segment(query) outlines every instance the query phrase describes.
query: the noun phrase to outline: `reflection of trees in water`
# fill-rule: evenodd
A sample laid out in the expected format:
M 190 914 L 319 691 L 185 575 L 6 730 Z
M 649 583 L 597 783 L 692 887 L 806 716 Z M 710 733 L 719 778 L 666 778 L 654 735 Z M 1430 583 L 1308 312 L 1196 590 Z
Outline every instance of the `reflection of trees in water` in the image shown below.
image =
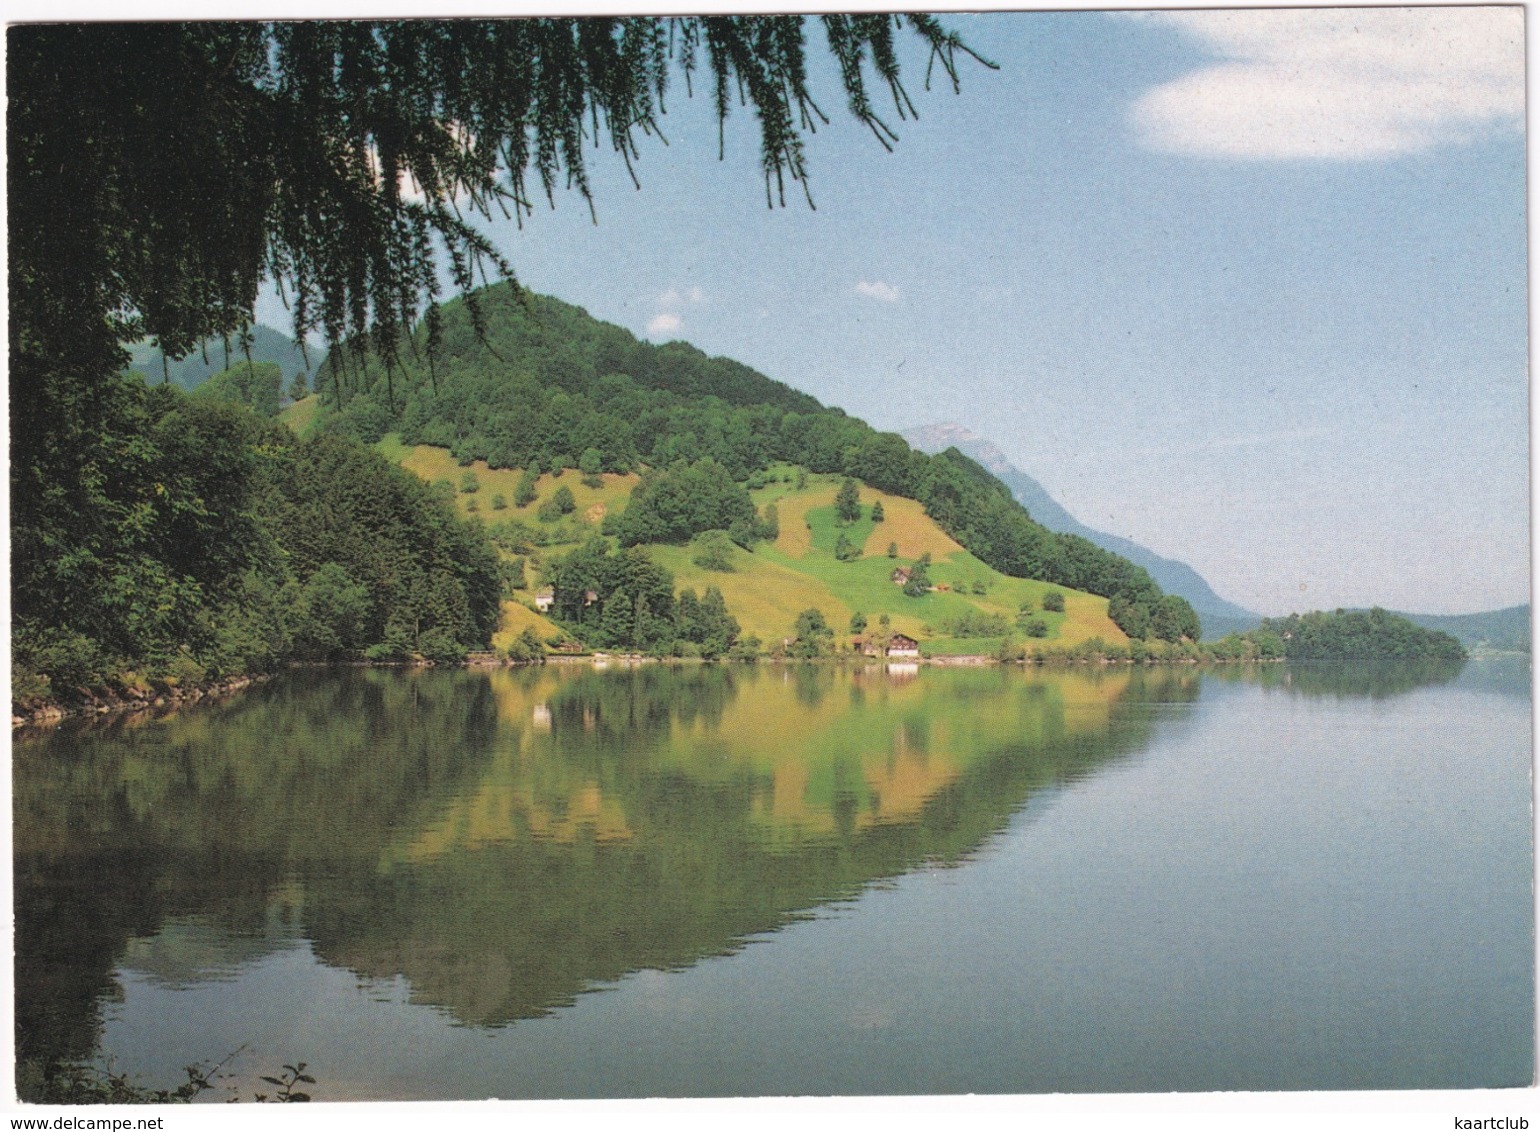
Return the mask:
M 826 669 L 805 669 L 824 683 L 815 708 L 806 702 L 803 673 L 723 667 L 645 668 L 604 673 L 309 673 L 218 706 L 149 725 L 65 730 L 19 748 L 15 762 L 18 1049 L 21 1057 L 88 1057 L 128 943 L 189 915 L 233 933 L 273 938 L 273 900 L 291 901 L 301 930 L 325 961 L 374 977 L 407 976 L 415 1000 L 440 1005 L 470 1024 L 499 1024 L 544 1013 L 594 986 L 638 969 L 685 967 L 925 862 L 956 863 L 977 850 L 1038 787 L 1082 775 L 1145 742 L 1151 719 L 1137 704 L 1188 701 L 1198 693 L 1193 673 L 1080 678 L 1067 714 L 1065 681 L 997 670 L 928 674 L 901 687 Z M 569 807 L 577 784 L 594 781 L 623 809 L 627 837 L 537 837 L 511 823 L 500 840 L 456 840 L 444 822 L 468 796 L 521 799 L 540 790 Z M 734 757 L 738 711 L 762 710 L 775 695 L 765 728 L 781 719 L 793 744 L 822 743 L 828 778 L 807 784 L 833 816 L 821 834 L 792 826 L 766 838 L 775 768 Z M 916 805 L 874 796 L 860 758 L 909 762 L 933 776 Z M 198 937 L 199 962 L 219 966 L 217 930 Z M 549 733 L 512 725 L 541 705 L 549 712 Z M 435 828 L 446 835 L 430 854 L 403 852 Z M 814 737 L 797 735 L 798 712 L 817 712 Z M 851 696 L 828 696 L 841 681 L 853 685 Z M 228 962 L 252 955 L 249 938 Z
M 233 935 L 266 935 L 275 894 L 289 877 L 326 869 L 327 863 L 357 853 L 376 854 L 392 829 L 422 823 L 441 797 L 476 771 L 497 725 L 485 682 L 445 680 L 439 673 L 304 672 L 221 703 L 153 721 L 121 719 L 106 725 L 65 725 L 13 749 L 13 812 L 16 937 L 16 1030 L 18 1058 L 88 1057 L 100 1032 L 100 1003 L 118 994 L 111 974 L 130 939 L 154 934 L 168 919 L 195 913 L 213 919 Z
M 1201 681 L 1195 671 L 1169 666 L 1137 667 L 1127 687 L 1119 694 L 1119 702 L 1124 705 L 1139 704 L 1186 704 L 1196 702 L 1200 695 Z
M 1467 662 L 1458 660 L 1429 660 L 1309 664 L 1303 663 L 1221 666 L 1208 670 L 1210 676 L 1225 682 L 1254 684 L 1264 688 L 1310 697 L 1386 699 L 1424 687 L 1446 684 L 1459 676 Z
M 797 701 L 809 707 L 816 707 L 820 704 L 830 685 L 825 670 L 818 666 L 810 664 L 801 664 L 793 668 Z
M 553 740 L 563 751 L 608 752 L 620 747 L 632 751 L 651 750 L 666 742 L 676 726 L 691 727 L 698 722 L 712 730 L 720 725 L 724 711 L 737 696 L 741 670 L 717 665 L 672 669 L 657 664 L 603 673 L 589 671 L 562 683 L 549 700 Z

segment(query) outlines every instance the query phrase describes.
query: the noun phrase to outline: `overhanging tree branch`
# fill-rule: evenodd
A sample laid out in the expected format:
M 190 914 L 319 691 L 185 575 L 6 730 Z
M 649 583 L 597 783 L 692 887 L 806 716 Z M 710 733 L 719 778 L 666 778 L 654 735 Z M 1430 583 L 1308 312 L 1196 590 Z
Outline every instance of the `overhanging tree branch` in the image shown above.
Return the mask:
M 176 358 L 209 337 L 245 331 L 261 283 L 274 279 L 290 305 L 297 338 L 319 332 L 334 345 L 407 330 L 435 307 L 440 254 L 456 289 L 467 292 L 488 268 L 511 281 L 514 272 L 472 220 L 531 213 L 530 178 L 553 205 L 558 187 L 573 188 L 593 207 L 584 142 L 605 136 L 630 170 L 642 137 L 658 136 L 670 78 L 710 71 L 714 111 L 723 130 L 735 87 L 755 113 L 770 204 L 784 204 L 785 181 L 808 185 L 803 137 L 825 119 L 809 89 L 805 16 L 717 17 L 123 24 L 19 26 L 9 32 L 11 275 L 13 389 L 34 364 L 51 370 L 66 353 L 76 356 L 78 381 L 109 374 L 122 364 L 120 344 L 147 335 Z M 898 135 L 874 111 L 867 90 L 868 68 L 888 87 L 901 120 L 916 112 L 900 80 L 898 36 L 906 30 L 928 48 L 927 75 L 938 60 L 956 87 L 958 52 L 979 58 L 929 15 L 819 16 L 851 112 L 888 148 Z

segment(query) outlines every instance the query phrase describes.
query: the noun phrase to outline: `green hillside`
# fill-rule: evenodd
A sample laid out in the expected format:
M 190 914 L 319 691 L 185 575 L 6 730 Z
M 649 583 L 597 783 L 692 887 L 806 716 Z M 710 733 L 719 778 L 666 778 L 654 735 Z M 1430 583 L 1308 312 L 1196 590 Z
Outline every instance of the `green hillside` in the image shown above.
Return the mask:
M 306 436 L 317 417 L 320 408 L 320 399 L 314 394 L 301 400 L 293 402 L 281 410 L 278 419 L 300 437 Z
M 805 473 L 799 487 L 795 467 L 777 464 L 750 496 L 760 509 L 774 504 L 780 515 L 779 537 L 748 550 L 729 542 L 724 570 L 698 565 L 699 539 L 688 545 L 648 544 L 645 551 L 672 575 L 678 590 L 717 587 L 745 636 L 755 636 L 770 648 L 794 634 L 797 617 L 808 608 L 818 609 L 833 629 L 836 649 L 849 646 L 851 615 L 863 612 L 874 630 L 885 613 L 893 631 L 916 637 L 928 655 L 994 654 L 1005 634 L 957 637 L 952 630 L 961 622 L 992 616 L 1002 619 L 1011 638 L 1027 646 L 1071 646 L 1096 638 L 1115 645 L 1128 638 L 1107 616 L 1107 599 L 1043 582 L 1006 576 L 979 560 L 942 531 L 917 502 L 861 486 L 862 519 L 840 526 L 832 504 L 843 477 Z M 549 566 L 601 533 L 605 517 L 623 512 L 640 477 L 605 473 L 587 485 L 576 472 L 538 477 L 536 498 L 520 509 L 511 503 L 523 469 L 491 469 L 483 460 L 461 467 L 444 448 L 405 445 L 392 433 L 375 445 L 380 452 L 422 478 L 452 488 L 458 513 L 481 518 L 495 534 L 510 524 L 521 524 L 541 541 L 518 555 L 505 547 L 504 558 L 524 557 L 528 566 L 527 587 L 504 604 L 504 621 L 493 643 L 502 647 L 527 626 L 546 638 L 561 628 L 531 607 Z M 931 557 L 930 576 L 937 588 L 919 597 L 906 596 L 890 575 L 928 553 Z M 576 507 L 569 516 L 545 522 L 538 518 L 539 506 L 564 485 L 572 491 Z M 840 535 L 863 546 L 861 557 L 844 562 L 834 556 Z M 1023 606 L 1047 628 L 1042 638 L 1029 638 L 1019 623 Z M 1043 596 L 1053 590 L 1065 596 L 1063 612 L 1043 611 Z M 884 521 L 871 521 L 871 505 L 882 503 Z M 893 559 L 885 551 L 891 543 L 897 552 Z
M 883 609 L 881 569 L 868 563 L 896 540 L 899 559 L 930 554 L 937 591 L 925 599 L 935 608 L 922 619 L 941 638 L 945 623 L 971 613 L 1014 618 L 1037 591 L 1000 580 L 1029 581 L 1107 599 L 1105 614 L 1127 637 L 1196 640 L 1202 629 L 1187 602 L 1164 594 L 1143 569 L 1075 535 L 1056 534 L 1035 522 L 995 477 L 955 449 L 932 456 L 731 359 L 709 357 L 684 343 L 653 346 L 566 303 L 499 285 L 478 293 L 484 325 L 478 335 L 464 302 L 447 303 L 435 325 L 386 353 L 340 349 L 316 374 L 321 406 L 312 427 L 376 445 L 389 435 L 414 452 L 415 472 L 457 488 L 461 467 L 479 469 L 461 508 L 505 529 L 504 548 L 518 555 L 579 543 L 590 534 L 612 535 L 616 547 L 664 542 L 677 547 L 716 527 L 746 550 L 763 541 L 763 508 L 781 499 L 789 509 L 774 545 L 762 547 L 763 560 L 811 578 L 830 593 L 830 611 L 882 611 L 914 621 L 912 611 Z M 820 483 L 830 494 L 846 476 L 896 502 L 884 532 L 861 522 L 836 531 L 803 494 Z M 803 468 L 808 483 L 788 485 L 775 468 Z M 616 490 L 623 481 L 642 506 L 617 507 Z M 1057 617 L 1044 617 L 1042 641 L 1063 634 Z M 843 562 L 833 553 L 842 537 L 858 562 Z M 609 624 L 619 634 L 624 616 L 617 606 Z M 622 568 L 594 561 L 583 568 L 602 572 Z M 638 624 L 662 614 L 650 608 L 637 612 Z M 959 602 L 953 583 L 968 586 L 968 602 Z M 757 623 L 770 631 L 781 622 L 768 616 Z M 815 554 L 795 554 L 805 537 Z M 565 616 L 599 616 L 572 606 Z M 970 634 L 997 623 L 964 625 Z

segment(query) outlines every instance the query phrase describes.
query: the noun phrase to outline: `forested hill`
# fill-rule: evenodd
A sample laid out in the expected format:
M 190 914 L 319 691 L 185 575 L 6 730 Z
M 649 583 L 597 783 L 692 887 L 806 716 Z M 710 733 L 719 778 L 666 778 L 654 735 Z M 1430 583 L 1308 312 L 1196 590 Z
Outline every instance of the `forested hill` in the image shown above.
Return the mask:
M 360 374 L 345 355 L 340 374 L 341 398 L 348 416 L 364 416 L 375 407 L 390 412 L 393 397 L 413 420 L 440 417 L 470 431 L 462 440 L 504 430 L 499 411 L 526 398 L 532 388 L 584 398 L 593 403 L 626 408 L 625 393 L 637 388 L 690 400 L 715 398 L 731 406 L 769 406 L 784 412 L 811 413 L 829 412 L 816 399 L 728 358 L 710 357 L 684 341 L 657 345 L 641 341 L 624 328 L 592 318 L 584 309 L 528 291 L 518 298 L 506 283 L 481 289 L 474 297 L 485 319 L 484 333 L 478 336 L 464 299 L 452 300 L 443 310 L 442 339 L 429 364 L 426 328 L 418 333 L 415 350 L 401 350 L 399 361 L 408 389 L 396 389 L 382 364 L 371 360 Z M 329 356 L 317 378 L 317 389 L 328 388 L 335 359 Z M 367 394 L 359 399 L 349 396 L 361 378 Z M 476 393 L 484 398 L 477 412 L 465 403 Z
M 389 366 L 378 349 L 335 351 L 315 378 L 325 406 L 318 426 L 371 444 L 393 431 L 408 445 L 447 447 L 462 464 L 482 459 L 492 468 L 623 473 L 712 460 L 738 482 L 778 461 L 858 479 L 882 491 L 922 502 L 930 519 L 985 563 L 1008 575 L 1044 580 L 1113 599 L 1110 616 L 1130 637 L 1199 635 L 1199 624 L 1188 602 L 1162 592 L 1144 569 L 1077 536 L 1054 533 L 1031 519 L 998 478 L 953 448 L 932 457 L 914 450 L 897 434 L 885 433 L 730 359 L 712 358 L 683 342 L 654 346 L 556 299 L 530 294 L 518 299 L 507 284 L 496 284 L 443 307 L 438 347 L 430 349 L 427 326 L 389 353 Z M 473 323 L 478 310 L 484 324 L 480 334 Z
M 1460 642 L 1449 634 L 1420 626 L 1402 616 L 1377 608 L 1366 611 L 1321 611 L 1264 619 L 1259 629 L 1226 640 L 1221 645 L 1248 641 L 1257 646 L 1264 657 L 1282 656 L 1292 661 L 1315 662 L 1342 662 L 1363 660 L 1434 661 L 1444 662 L 1464 660 L 1467 654 Z
M 312 349 L 308 361 L 297 343 L 286 334 L 258 323 L 253 329 L 248 349 L 243 351 L 237 342 L 211 339 L 185 357 L 177 360 L 167 360 L 160 350 L 147 340 L 130 347 L 130 369 L 141 374 L 148 384 L 156 384 L 168 379 L 170 383 L 188 391 L 194 390 L 214 374 L 249 359 L 253 363 L 273 363 L 279 367 L 283 386 L 286 390 L 297 375 L 310 372 L 321 359 L 318 352 Z

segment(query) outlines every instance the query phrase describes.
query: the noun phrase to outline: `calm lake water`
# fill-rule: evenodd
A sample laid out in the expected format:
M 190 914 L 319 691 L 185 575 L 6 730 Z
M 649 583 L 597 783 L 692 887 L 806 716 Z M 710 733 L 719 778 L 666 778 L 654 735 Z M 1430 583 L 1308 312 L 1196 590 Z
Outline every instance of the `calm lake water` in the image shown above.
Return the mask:
M 1081 671 L 723 667 L 432 672 L 304 671 L 227 701 L 156 720 L 64 727 L 14 745 L 17 1032 L 20 1057 L 94 1059 L 159 1086 L 180 1082 L 182 1065 L 235 1051 L 241 1089 L 286 1061 L 308 1061 L 317 1100 L 996 1092 L 1463 1088 L 1528 1085 L 1533 1061 L 1534 939 L 1528 662 L 1478 661 L 1438 672 L 1300 669 Z

